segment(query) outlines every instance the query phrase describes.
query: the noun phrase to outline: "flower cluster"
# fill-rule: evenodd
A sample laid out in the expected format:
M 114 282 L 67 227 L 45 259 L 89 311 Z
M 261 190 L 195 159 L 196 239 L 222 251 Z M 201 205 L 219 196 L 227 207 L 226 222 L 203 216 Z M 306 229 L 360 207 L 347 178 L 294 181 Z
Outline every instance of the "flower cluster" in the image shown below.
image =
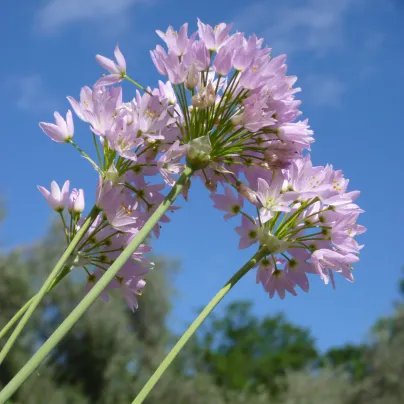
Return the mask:
M 257 283 L 261 283 L 272 298 L 276 292 L 283 300 L 286 291 L 296 296 L 296 286 L 306 292 L 310 289 L 307 274 L 318 274 L 327 285 L 330 281 L 335 289 L 334 273 L 339 273 L 349 281 L 353 281 L 352 265 L 359 260 L 358 253 L 361 248 L 354 237 L 363 233 L 366 229 L 357 223 L 357 219 L 362 210 L 353 202 L 359 195 L 359 191 L 347 192 L 348 181 L 340 171 L 334 171 L 332 166 L 313 167 L 308 155 L 304 158 L 297 160 L 286 170 L 278 170 L 270 174 L 259 168 L 249 175 L 249 196 L 258 213 L 254 217 L 243 211 L 243 200 L 235 196 L 230 187 L 237 189 L 237 184 L 230 181 L 224 187 L 224 194 L 212 193 L 211 197 L 217 208 L 226 212 L 225 219 L 241 213 L 241 225 L 235 228 L 240 237 L 239 249 L 245 248 L 258 243 L 266 252 L 266 257 L 260 261 L 257 273 Z
M 151 53 L 152 59 L 158 71 L 168 77 L 176 98 L 173 97 L 181 122 L 179 126 L 181 133 L 179 137 L 184 144 L 189 144 L 193 139 L 206 137 L 205 143 L 210 148 L 209 161 L 223 165 L 239 165 L 238 171 L 252 165 L 262 165 L 269 169 L 274 168 L 285 168 L 295 159 L 301 157 L 304 150 L 309 150 L 313 137 L 306 121 L 294 122 L 301 113 L 299 109 L 300 103 L 293 95 L 301 89 L 292 87 L 297 77 L 286 75 L 285 54 L 271 59 L 271 49 L 263 47 L 263 41 L 254 35 L 247 38 L 241 33 L 230 35 L 231 26 L 222 23 L 213 28 L 198 21 L 198 32 L 187 37 L 188 25 L 184 24 L 178 33 L 170 26 L 166 33 L 156 31 L 169 48 L 167 52 L 159 45 Z M 214 186 L 215 164 L 207 164 L 200 174 L 205 179 L 208 186 Z
M 110 179 L 104 180 L 100 177 L 96 195 L 98 216 L 96 215 L 89 229 L 68 261 L 69 268 L 82 267 L 88 273 L 88 291 L 115 260 L 135 236 L 149 216 L 152 204 L 158 204 L 164 197 L 159 191 L 160 185 L 150 185 L 146 182 L 136 190 L 137 194 L 122 184 L 114 185 Z M 81 227 L 86 218 L 81 218 L 85 205 L 83 189 L 73 189 L 69 195 L 69 181 L 66 181 L 61 190 L 53 180 L 50 191 L 41 186 L 37 187 L 44 196 L 52 209 L 60 213 L 63 223 L 68 245 Z M 144 277 L 154 265 L 143 255 L 153 250 L 149 245 L 142 244 L 118 273 L 107 289 L 120 289 L 130 308 L 134 309 L 137 305 L 136 295 L 140 295 L 145 284 Z M 70 220 L 68 225 L 63 214 L 67 204 Z M 155 235 L 159 236 L 159 225 L 154 230 Z M 107 291 L 104 291 L 102 297 L 107 300 Z M 166 222 L 170 219 L 165 216 L 161 220 Z M 138 195 L 143 191 L 142 198 Z
M 114 61 L 98 54 L 96 60 L 109 73 L 98 80 L 93 87 L 82 87 L 79 100 L 67 96 L 71 107 L 79 119 L 88 124 L 94 140 L 97 163 L 73 141 L 74 129 L 72 114 L 69 109 L 65 121 L 59 113 L 55 113 L 55 124 L 40 122 L 40 128 L 55 142 L 72 144 L 97 170 L 99 177 L 96 199 L 99 213 L 73 255 L 72 266 L 82 266 L 88 273 L 90 288 L 144 225 L 163 200 L 166 185 L 173 186 L 185 167 L 189 167 L 211 192 L 216 207 L 226 211 L 226 219 L 239 214 L 243 214 L 242 225 L 236 229 L 241 236 L 241 248 L 256 242 L 268 249 L 268 258 L 261 262 L 258 277 L 272 296 L 276 289 L 282 297 L 286 289 L 293 294 L 296 284 L 306 291 L 308 287 L 306 272 L 317 272 L 326 282 L 336 270 L 351 280 L 349 265 L 357 260 L 358 246 L 350 238 L 364 230 L 354 223 L 360 211 L 352 202 L 357 193 L 345 194 L 347 181 L 329 166 L 313 168 L 308 157 L 304 155 L 314 140 L 307 121 L 298 121 L 300 101 L 294 95 L 301 90 L 293 87 L 297 77 L 286 75 L 285 54 L 272 58 L 271 49 L 263 46 L 263 39 L 238 33 L 231 34 L 231 25 L 220 24 L 213 28 L 198 20 L 198 31 L 188 36 L 188 24 L 183 24 L 178 33 L 170 26 L 166 32 L 156 31 L 168 48 L 158 45 L 150 54 L 158 72 L 168 78 L 168 82 L 159 81 L 157 88 L 144 87 L 128 76 L 125 58 L 117 46 Z M 145 285 L 144 277 L 153 265 L 142 255 L 151 249 L 144 244 L 120 271 L 109 287 L 121 289 L 130 307 L 136 307 L 136 297 Z M 67 242 L 71 241 L 83 222 L 84 192 L 73 190 L 69 200 L 70 225 L 66 225 L 62 211 L 67 203 L 68 183 L 61 190 L 53 183 L 51 192 L 40 189 L 53 209 L 60 212 L 64 224 Z M 139 87 L 132 99 L 124 102 L 121 84 L 125 80 Z M 244 198 L 259 209 L 259 217 L 253 218 L 242 210 Z M 185 200 L 191 184 L 190 179 L 182 191 Z M 159 237 L 160 224 L 153 228 L 154 236 Z M 218 185 L 224 188 L 224 195 L 217 194 Z M 168 216 L 162 215 L 159 222 L 169 222 Z

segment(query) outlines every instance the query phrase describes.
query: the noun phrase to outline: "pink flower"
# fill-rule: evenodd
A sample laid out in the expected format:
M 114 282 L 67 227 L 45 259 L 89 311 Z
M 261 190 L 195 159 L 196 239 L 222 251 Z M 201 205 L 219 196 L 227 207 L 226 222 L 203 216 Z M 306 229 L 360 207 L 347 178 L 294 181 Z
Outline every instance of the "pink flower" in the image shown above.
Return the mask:
M 180 146 L 178 140 L 173 143 L 173 144 L 159 159 L 157 162 L 157 166 L 166 183 L 171 186 L 174 186 L 175 182 L 175 178 L 172 174 L 179 174 L 183 169 L 183 164 L 180 163 L 180 160 L 183 155 L 185 151 L 184 146 Z
M 300 249 L 296 249 L 293 253 L 293 255 L 285 265 L 285 269 L 288 275 L 289 279 L 302 289 L 305 293 L 309 291 L 309 281 L 307 277 L 306 273 L 316 273 L 312 267 L 310 263 L 305 261 L 310 258 L 310 254 L 306 250 Z
M 227 212 L 224 217 L 225 221 L 232 217 L 238 214 L 243 206 L 243 199 L 240 193 L 237 198 L 228 186 L 224 188 L 225 194 L 223 195 L 214 193 L 209 196 L 214 202 L 214 208 Z
M 68 202 L 68 209 L 69 213 L 73 214 L 80 214 L 84 211 L 85 205 L 84 194 L 84 190 L 82 189 L 77 190 L 75 187 L 71 192 Z
M 96 59 L 99 64 L 111 74 L 107 76 L 103 77 L 96 82 L 95 86 L 105 86 L 115 84 L 120 82 L 125 77 L 126 73 L 126 63 L 125 59 L 118 46 L 116 45 L 114 53 L 117 63 L 103 56 L 97 54 Z
M 51 181 L 51 190 L 50 192 L 42 186 L 37 187 L 39 191 L 40 191 L 47 201 L 50 207 L 54 210 L 58 212 L 62 212 L 65 208 L 68 197 L 70 182 L 68 179 L 64 184 L 61 191 L 56 181 Z
M 250 246 L 258 241 L 258 229 L 255 223 L 251 222 L 249 219 L 244 216 L 242 216 L 241 226 L 235 228 L 236 232 L 240 235 L 239 249 L 243 249 Z
M 215 51 L 219 50 L 221 46 L 225 44 L 229 39 L 228 33 L 229 33 L 232 27 L 232 24 L 226 25 L 225 23 L 221 23 L 217 25 L 213 28 L 209 25 L 202 23 L 198 18 L 198 33 L 199 37 L 204 43 L 207 49 L 211 51 Z
M 250 36 L 247 41 L 243 35 L 239 33 L 233 36 L 233 40 L 228 43 L 234 48 L 235 54 L 234 52 L 233 64 L 234 68 L 239 71 L 244 71 L 253 62 L 254 58 L 258 53 L 263 40 L 258 38 L 254 35 Z
M 178 57 L 184 55 L 194 40 L 196 33 L 193 34 L 189 40 L 188 37 L 188 23 L 183 24 L 178 33 L 174 30 L 172 26 L 169 26 L 165 34 L 163 31 L 157 30 L 156 32 L 160 37 L 167 45 L 169 51 Z
M 67 98 L 74 111 L 79 118 L 84 121 L 86 121 L 86 119 L 83 113 L 83 111 L 88 110 L 92 112 L 93 110 L 93 96 L 94 98 L 93 91 L 87 86 L 86 86 L 81 89 L 80 94 L 80 102 L 79 102 L 72 97 L 71 96 L 67 96 Z
M 217 54 L 214 60 L 212 65 L 218 75 L 225 76 L 231 71 L 232 67 L 233 51 L 226 48 L 224 47 L 220 49 L 220 50 Z
M 351 282 L 353 282 L 353 276 L 350 267 L 351 264 L 360 260 L 356 255 L 352 254 L 343 255 L 335 251 L 325 249 L 321 249 L 314 252 L 311 257 L 311 262 L 313 267 L 321 277 L 325 284 L 328 284 L 330 278 L 335 289 L 335 285 L 333 275 L 333 271 L 338 272 L 344 277 Z
M 142 294 L 142 290 L 146 284 L 144 279 L 134 277 L 128 280 L 122 280 L 120 287 L 121 292 L 129 308 L 133 311 L 138 308 L 138 301 L 136 296 Z
M 72 138 L 74 134 L 74 126 L 72 117 L 72 113 L 69 109 L 66 115 L 66 120 L 64 120 L 58 112 L 54 113 L 56 124 L 41 122 L 39 124 L 40 127 L 46 135 L 56 142 L 61 143 L 69 142 Z
M 260 263 L 256 278 L 256 284 L 261 283 L 266 291 L 269 293 L 271 299 L 277 292 L 281 299 L 284 299 L 287 291 L 296 297 L 297 294 L 295 290 L 295 284 L 285 271 L 276 269 L 273 263 L 272 257 L 268 257 L 263 259 Z M 279 257 L 276 261 L 277 266 L 281 265 L 286 261 Z
M 148 273 L 148 269 L 140 265 L 134 260 L 129 260 L 121 269 L 118 274 L 119 284 L 119 288 L 129 308 L 133 311 L 138 307 L 137 296 L 142 294 L 142 290 L 146 284 L 146 281 L 141 277 Z M 114 286 L 118 285 L 115 282 Z
M 122 205 L 117 205 L 114 209 L 112 208 L 105 211 L 107 219 L 111 226 L 117 230 L 130 233 L 137 232 L 139 227 L 138 223 L 137 214 L 136 207 L 137 209 L 137 203 L 133 206 L 127 206 L 122 203 Z
M 96 87 L 92 90 L 88 87 L 83 87 L 80 93 L 80 102 L 69 96 L 67 98 L 77 116 L 82 120 L 89 123 L 91 126 L 91 131 L 98 135 L 104 136 L 107 131 L 111 129 L 117 109 L 122 105 L 122 87 Z
M 114 203 L 121 193 L 124 188 L 120 185 L 114 184 L 114 182 L 110 180 L 103 181 L 102 177 L 100 175 L 99 178 L 96 194 L 96 204 L 100 209 L 107 210 L 114 206 Z
M 160 98 L 167 100 L 168 104 L 171 105 L 176 105 L 177 103 L 177 98 L 174 91 L 172 84 L 169 80 L 165 83 L 159 80 L 158 82 L 159 86 L 159 92 Z
M 286 291 L 295 296 L 297 295 L 295 288 L 295 284 L 289 276 L 288 273 L 282 270 L 274 270 L 271 275 L 265 287 L 269 294 L 271 299 L 277 292 L 281 300 L 285 299 Z
M 174 54 L 176 53 L 170 52 L 167 54 L 163 47 L 157 45 L 155 50 L 151 51 L 150 52 L 153 62 L 160 73 L 168 76 L 169 80 L 172 84 L 178 84 L 183 83 L 187 76 L 188 71 L 188 67 L 183 60 L 181 61 L 179 57 Z
M 301 144 L 303 148 L 310 150 L 310 145 L 314 140 L 313 136 L 313 131 L 309 130 L 310 126 L 308 126 L 308 118 L 304 121 L 295 122 L 291 123 L 287 123 L 283 125 L 278 128 L 278 136 L 282 141 L 287 142 L 292 142 Z
M 289 204 L 297 197 L 297 193 L 291 192 L 281 193 L 282 188 L 284 181 L 283 173 L 279 172 L 275 172 L 270 187 L 264 179 L 260 178 L 258 180 L 258 190 L 256 193 L 258 198 L 262 205 L 260 210 L 261 220 L 264 222 L 268 221 L 272 216 L 274 212 L 289 212 L 290 210 Z

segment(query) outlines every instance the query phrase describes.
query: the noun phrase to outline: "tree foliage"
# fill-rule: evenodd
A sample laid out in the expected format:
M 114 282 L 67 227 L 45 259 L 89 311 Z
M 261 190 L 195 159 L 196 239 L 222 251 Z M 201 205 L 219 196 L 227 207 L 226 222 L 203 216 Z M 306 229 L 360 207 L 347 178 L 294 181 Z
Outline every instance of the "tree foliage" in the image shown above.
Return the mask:
M 212 316 L 200 334 L 198 342 L 194 350 L 199 359 L 198 370 L 211 375 L 218 386 L 237 391 L 256 391 L 263 386 L 275 397 L 285 387 L 282 382 L 282 377 L 290 370 L 300 370 L 310 366 L 318 356 L 314 343 L 309 331 L 288 322 L 283 315 L 279 315 L 260 319 L 252 314 L 250 302 L 234 302 L 228 306 L 222 316 Z M 273 379 L 273 375 L 277 375 L 277 379 Z
M 251 304 L 247 302 L 234 302 L 218 314 L 212 316 L 160 381 L 147 400 L 148 404 L 161 403 L 174 404 L 269 404 L 404 404 L 404 357 L 401 353 L 404 345 L 404 304 L 398 301 L 394 315 L 378 320 L 367 343 L 332 348 L 322 356 L 317 351 L 310 331 L 290 323 L 282 314 L 260 318 L 253 314 Z M 121 404 L 130 402 L 156 368 L 175 339 L 167 325 L 167 317 L 170 312 L 173 293 L 170 280 L 178 263 L 158 258 L 156 268 L 150 277 L 138 311 L 131 313 L 118 296 L 107 303 L 97 301 L 45 362 L 27 381 L 13 399 L 12 404 L 31 404 L 47 402 L 66 404 Z M 55 236 L 55 229 L 51 229 L 49 235 L 31 247 L 20 248 L 0 254 L 0 328 L 29 299 L 51 269 L 60 253 L 60 242 Z M 40 313 L 32 318 L 24 334 L 0 368 L 0 387 L 6 384 L 38 346 L 76 305 L 84 292 L 82 279 L 73 273 L 45 298 Z

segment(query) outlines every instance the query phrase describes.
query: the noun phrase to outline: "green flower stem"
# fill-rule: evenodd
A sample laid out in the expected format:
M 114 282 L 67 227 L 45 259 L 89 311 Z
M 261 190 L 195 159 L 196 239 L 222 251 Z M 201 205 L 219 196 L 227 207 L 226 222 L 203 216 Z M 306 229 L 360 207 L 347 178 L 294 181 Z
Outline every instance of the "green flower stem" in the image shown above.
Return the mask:
M 94 286 L 91 291 L 87 294 L 77 306 L 34 355 L 4 388 L 0 393 L 0 404 L 4 404 L 22 384 L 35 370 L 51 351 L 70 330 L 113 279 L 118 272 L 149 234 L 177 197 L 181 192 L 184 186 L 192 175 L 194 171 L 190 167 L 186 167 L 179 179 L 167 196 L 145 224 L 136 236 Z
M 26 302 L 24 306 L 19 309 L 19 310 L 5 326 L 1 329 L 0 334 L 0 341 L 14 325 L 21 317 L 26 311 L 35 298 L 35 296 L 34 296 L 27 302 Z
M 15 324 L 22 316 L 33 302 L 36 295 L 34 295 L 29 301 L 25 303 L 6 325 L 4 326 L 0 332 L 0 341 L 7 333 Z M 69 273 L 70 269 L 68 266 L 65 266 L 61 272 L 59 274 L 53 281 L 46 293 L 50 292 L 65 276 Z
M 71 138 L 68 142 L 80 152 L 84 158 L 88 160 L 96 171 L 101 175 L 103 175 L 103 173 L 98 166 L 83 149 L 81 149 Z
M 219 291 L 212 299 L 185 332 L 171 350 L 145 385 L 132 403 L 133 404 L 141 404 L 146 398 L 155 385 L 159 380 L 165 371 L 188 341 L 193 335 L 208 316 L 218 304 L 240 279 L 250 270 L 268 253 L 265 248 L 261 248 L 245 265 L 241 267 Z
M 63 212 L 59 211 L 60 216 L 62 221 L 63 226 L 66 240 L 68 246 L 69 242 L 69 235 L 66 222 L 64 216 L 63 217 Z
M 1 364 L 13 345 L 34 311 L 52 284 L 64 267 L 66 262 L 71 255 L 75 248 L 90 226 L 98 214 L 100 209 L 94 207 L 86 220 L 75 237 L 71 242 L 46 280 L 37 294 L 33 298 L 34 300 L 30 303 L 28 308 L 22 318 L 6 343 L 0 353 L 0 364 Z
M 99 147 L 97 141 L 96 135 L 93 133 L 92 132 L 93 141 L 96 151 L 99 163 L 102 169 L 104 168 L 104 163 L 100 153 Z
M 146 88 L 136 81 L 131 78 L 125 74 L 124 78 L 136 86 L 143 91 L 150 95 L 152 95 L 152 93 L 146 89 Z

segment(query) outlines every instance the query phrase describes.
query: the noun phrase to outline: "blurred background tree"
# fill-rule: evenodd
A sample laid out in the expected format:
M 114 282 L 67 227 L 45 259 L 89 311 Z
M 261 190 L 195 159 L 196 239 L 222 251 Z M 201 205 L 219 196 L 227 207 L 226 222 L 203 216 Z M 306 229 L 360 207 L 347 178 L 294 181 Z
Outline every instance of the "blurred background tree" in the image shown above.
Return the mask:
M 212 315 L 200 332 L 194 351 L 198 359 L 197 368 L 201 372 L 210 374 L 217 385 L 231 390 L 256 392 L 263 385 L 274 398 L 285 388 L 282 377 L 290 370 L 310 369 L 318 355 L 314 341 L 309 331 L 289 323 L 282 314 L 272 317 L 266 317 L 259 319 L 252 314 L 250 302 L 234 302 L 227 307 L 222 316 Z M 273 379 L 273 375 L 277 375 L 277 379 Z
M 234 302 L 208 320 L 182 354 L 169 369 L 147 400 L 148 404 L 161 403 L 174 404 L 265 404 L 272 403 L 295 404 L 404 404 L 404 356 L 401 351 L 404 344 L 404 305 L 402 300 L 396 304 L 394 314 L 377 322 L 367 343 L 333 348 L 322 354 L 317 351 L 314 339 L 309 330 L 290 323 L 282 314 L 271 317 L 258 318 L 253 315 L 249 302 Z M 180 264 L 163 258 L 156 258 L 156 268 L 150 277 L 138 311 L 131 313 L 119 296 L 112 297 L 109 303 L 97 301 L 52 354 L 14 397 L 12 404 L 31 404 L 47 402 L 66 404 L 125 404 L 130 403 L 176 339 L 167 325 L 167 318 L 171 309 L 171 298 L 174 294 L 171 281 Z M 45 238 L 31 246 L 0 252 L 0 328 L 31 297 L 60 254 L 59 231 L 53 226 Z M 84 279 L 76 274 L 66 279 L 46 297 L 41 310 L 30 322 L 24 334 L 0 368 L 0 387 L 5 385 L 38 346 L 74 307 L 82 296 Z

